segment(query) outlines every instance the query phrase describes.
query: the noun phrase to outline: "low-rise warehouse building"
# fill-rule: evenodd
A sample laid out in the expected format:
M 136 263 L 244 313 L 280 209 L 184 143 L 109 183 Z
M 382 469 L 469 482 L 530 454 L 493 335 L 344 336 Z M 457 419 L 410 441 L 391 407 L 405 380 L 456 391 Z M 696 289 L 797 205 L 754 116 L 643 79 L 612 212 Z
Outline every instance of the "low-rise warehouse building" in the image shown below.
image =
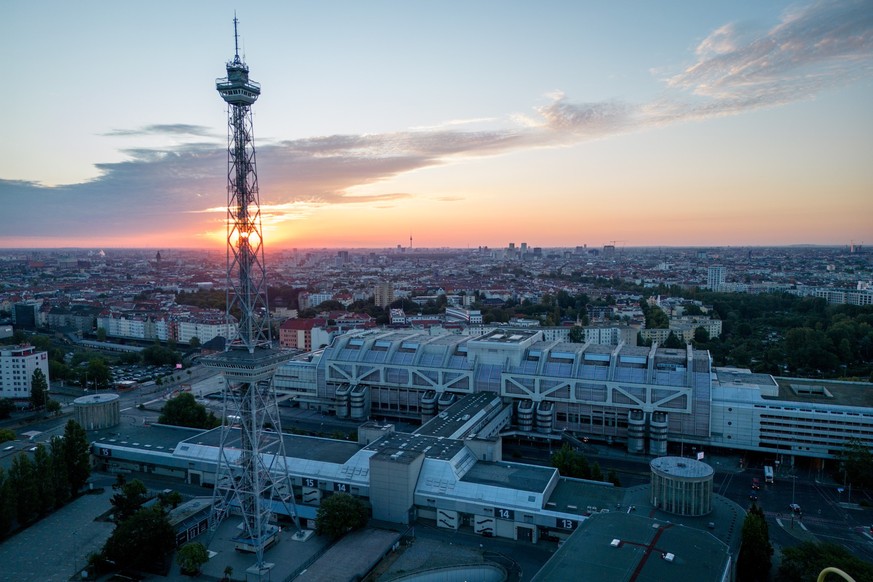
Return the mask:
M 369 502 L 374 518 L 397 523 L 410 523 L 418 517 L 431 518 L 441 527 L 455 530 L 465 526 L 478 533 L 535 542 L 543 536 L 555 538 L 567 537 L 587 516 L 620 503 L 625 493 L 609 484 L 561 477 L 554 468 L 501 461 L 497 439 L 477 436 L 500 424 L 502 408 L 493 406 L 492 398 L 475 395 L 456 403 L 413 434 L 394 432 L 391 427 L 371 426 L 362 430 L 362 443 L 283 434 L 287 463 L 291 477 L 300 517 L 314 519 L 315 509 L 326 496 L 346 492 Z M 219 447 L 219 428 L 207 431 L 157 425 L 124 428 L 122 432 L 98 435 L 91 448 L 99 469 L 114 472 L 134 471 L 175 477 L 188 483 L 213 486 Z

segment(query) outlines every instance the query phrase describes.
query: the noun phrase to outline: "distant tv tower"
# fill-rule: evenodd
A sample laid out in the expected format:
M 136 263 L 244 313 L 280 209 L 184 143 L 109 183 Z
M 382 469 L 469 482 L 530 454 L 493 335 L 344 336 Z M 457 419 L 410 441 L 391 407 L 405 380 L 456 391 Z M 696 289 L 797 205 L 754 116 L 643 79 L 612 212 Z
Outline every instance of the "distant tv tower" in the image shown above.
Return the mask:
M 226 65 L 227 77 L 216 80 L 216 89 L 228 105 L 227 270 L 226 320 L 233 322 L 232 312 L 240 313 L 238 334 L 228 338 L 224 352 L 204 359 L 204 364 L 222 371 L 226 381 L 223 397 L 223 417 L 220 429 L 219 453 L 210 524 L 212 531 L 232 512 L 242 516 L 240 531 L 234 539 L 237 549 L 255 553 L 257 563 L 247 571 L 259 577 L 274 566 L 264 562 L 264 551 L 278 536 L 279 528 L 270 522 L 274 502 L 281 504 L 298 524 L 293 492 L 287 469 L 284 445 L 272 379 L 277 366 L 288 357 L 288 353 L 273 349 L 268 303 L 251 106 L 261 93 L 259 84 L 249 79 L 249 68 L 239 57 L 237 28 L 238 20 L 234 17 L 235 56 Z M 264 430 L 267 422 L 273 429 Z

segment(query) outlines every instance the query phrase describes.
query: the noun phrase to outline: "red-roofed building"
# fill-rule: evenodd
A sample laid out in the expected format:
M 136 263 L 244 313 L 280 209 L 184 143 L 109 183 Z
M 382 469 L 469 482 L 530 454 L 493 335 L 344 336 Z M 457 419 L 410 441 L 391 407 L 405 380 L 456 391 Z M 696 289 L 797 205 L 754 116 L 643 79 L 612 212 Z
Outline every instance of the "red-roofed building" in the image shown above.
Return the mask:
M 329 343 L 329 335 L 326 329 L 327 325 L 327 320 L 323 318 L 308 318 L 306 319 L 289 319 L 282 323 L 279 330 L 279 334 L 280 346 L 284 348 L 297 349 L 308 351 L 318 348 L 325 344 Z

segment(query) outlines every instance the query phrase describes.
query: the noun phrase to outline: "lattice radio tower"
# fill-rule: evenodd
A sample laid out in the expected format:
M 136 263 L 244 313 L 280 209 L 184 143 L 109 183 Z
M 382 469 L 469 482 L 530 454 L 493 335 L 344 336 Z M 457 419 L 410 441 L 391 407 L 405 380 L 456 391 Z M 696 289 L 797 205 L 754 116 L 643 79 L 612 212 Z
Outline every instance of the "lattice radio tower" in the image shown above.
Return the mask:
M 227 266 L 227 323 L 239 318 L 237 337 L 229 337 L 224 352 L 204 359 L 206 365 L 221 370 L 226 380 L 216 479 L 210 525 L 213 531 L 224 518 L 231 514 L 241 514 L 242 522 L 234 539 L 237 549 L 253 552 L 257 563 L 248 571 L 259 575 L 269 571 L 273 565 L 264 562 L 264 549 L 277 540 L 279 528 L 270 522 L 275 510 L 282 506 L 297 521 L 293 492 L 287 469 L 284 445 L 272 379 L 277 366 L 288 357 L 288 353 L 273 349 L 268 303 L 251 106 L 261 93 L 259 84 L 249 79 L 249 69 L 239 56 L 237 26 L 239 21 L 234 17 L 235 56 L 226 65 L 227 77 L 216 80 L 216 89 L 228 105 Z M 272 429 L 264 429 L 268 422 Z

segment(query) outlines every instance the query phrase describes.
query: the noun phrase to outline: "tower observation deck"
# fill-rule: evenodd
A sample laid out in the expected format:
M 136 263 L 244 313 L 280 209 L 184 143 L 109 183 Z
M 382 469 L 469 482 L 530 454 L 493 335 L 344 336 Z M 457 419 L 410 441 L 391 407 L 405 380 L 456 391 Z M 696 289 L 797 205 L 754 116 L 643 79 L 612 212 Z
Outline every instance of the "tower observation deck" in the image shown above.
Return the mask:
M 237 27 L 239 21 L 234 17 L 235 56 L 226 65 L 227 77 L 216 80 L 216 89 L 228 105 L 227 188 L 227 320 L 239 317 L 238 335 L 228 338 L 224 352 L 203 359 L 204 364 L 221 371 L 227 381 L 223 396 L 223 410 L 216 480 L 209 526 L 213 533 L 224 518 L 230 515 L 241 515 L 242 523 L 234 539 L 237 549 L 254 553 L 257 561 L 248 571 L 259 578 L 273 566 L 264 561 L 264 550 L 278 539 L 278 526 L 270 522 L 276 507 L 280 506 L 297 522 L 292 485 L 288 475 L 280 422 L 272 379 L 278 365 L 291 355 L 273 348 L 271 334 L 251 106 L 260 95 L 260 85 L 249 78 L 249 69 L 239 56 Z

